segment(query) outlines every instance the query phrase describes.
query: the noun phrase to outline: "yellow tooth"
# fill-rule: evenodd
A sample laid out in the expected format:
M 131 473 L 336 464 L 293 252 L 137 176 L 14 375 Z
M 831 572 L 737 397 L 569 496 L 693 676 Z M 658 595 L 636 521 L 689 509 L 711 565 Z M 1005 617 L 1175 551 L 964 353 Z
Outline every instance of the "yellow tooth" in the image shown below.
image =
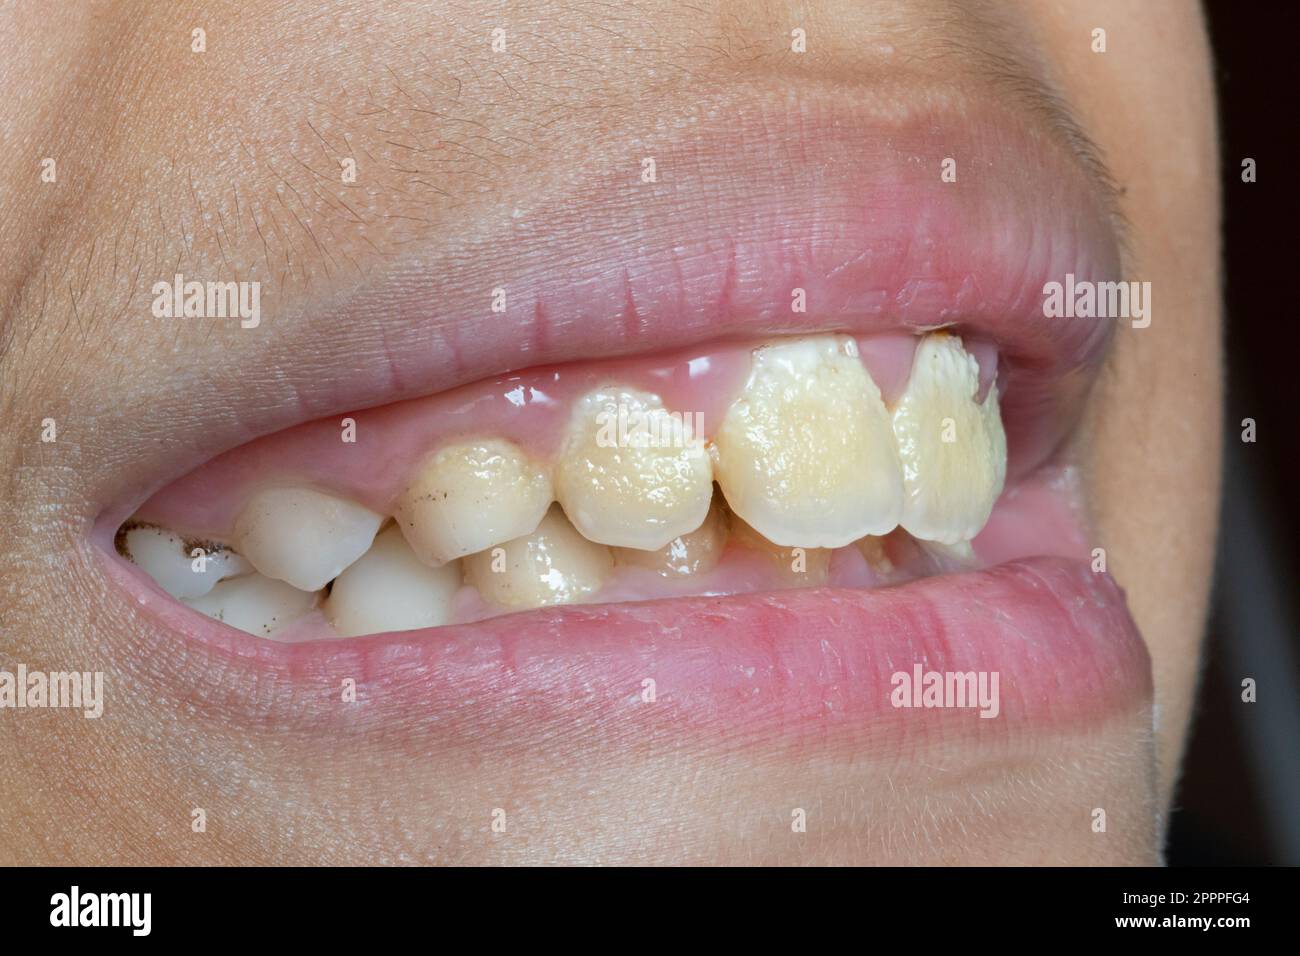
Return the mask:
M 436 567 L 446 562 L 528 534 L 537 527 L 554 497 L 548 473 L 513 443 L 499 439 L 484 439 L 443 447 L 427 461 L 395 503 L 395 517 L 403 535 L 421 561 Z
M 318 593 L 302 591 L 282 581 L 272 579 L 259 574 L 251 574 L 220 581 L 205 595 L 191 599 L 184 599 L 184 603 L 206 615 L 243 631 L 266 638 L 310 611 L 318 604 Z
M 576 602 L 598 590 L 614 564 L 609 548 L 591 542 L 578 533 L 568 521 L 558 506 L 553 506 L 532 533 L 466 558 L 464 562 L 466 582 L 476 587 L 484 600 L 503 606 L 523 608 Z
M 950 545 L 970 540 L 982 529 L 1004 484 L 1006 464 L 1006 447 L 995 382 L 982 404 L 975 402 L 980 382 L 977 361 L 965 351 L 959 336 L 936 332 L 923 338 L 916 350 L 909 382 L 893 413 L 893 428 L 902 462 L 905 491 L 901 525 L 916 538 Z
M 656 551 L 625 548 L 614 548 L 615 561 L 620 565 L 648 568 L 668 578 L 704 573 L 716 566 L 726 546 L 728 532 L 724 505 L 714 503 L 700 528 L 676 538 L 664 547 Z
M 784 585 L 792 587 L 813 587 L 822 585 L 827 581 L 832 553 L 831 549 L 795 547 L 782 547 L 774 544 L 733 513 L 730 517 L 731 538 L 738 546 L 758 553 L 767 557 Z
M 429 567 L 414 555 L 398 528 L 393 525 L 378 535 L 369 551 L 342 573 L 333 583 L 325 609 L 338 635 L 347 637 L 444 625 L 450 618 L 452 600 L 461 583 L 461 569 L 457 562 L 435 568 Z
M 902 496 L 901 471 L 889 417 L 879 390 L 858 357 L 856 342 L 848 336 L 825 336 L 772 344 L 756 350 L 748 383 L 727 412 L 715 438 L 718 481 L 732 510 L 769 541 L 782 546 L 837 548 L 867 535 L 888 533 L 898 522 Z
M 317 591 L 367 551 L 384 517 L 358 504 L 306 487 L 278 487 L 261 490 L 250 498 L 235 522 L 235 547 L 261 574 L 287 582 L 302 591 Z
M 699 527 L 706 517 L 712 496 L 712 466 L 700 435 L 696 435 L 687 415 L 669 413 L 656 395 L 611 386 L 591 392 L 575 403 L 570 429 L 555 470 L 556 497 L 575 526 L 589 541 L 653 552 Z

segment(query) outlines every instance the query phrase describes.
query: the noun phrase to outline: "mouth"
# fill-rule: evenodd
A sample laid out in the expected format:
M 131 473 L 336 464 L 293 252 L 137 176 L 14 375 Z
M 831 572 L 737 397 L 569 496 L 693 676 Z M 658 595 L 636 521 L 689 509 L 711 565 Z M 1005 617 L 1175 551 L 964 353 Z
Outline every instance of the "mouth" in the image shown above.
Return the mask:
M 183 645 L 205 665 L 262 687 L 334 687 L 348 678 L 366 686 L 382 710 L 500 721 L 532 716 L 551 727 L 580 705 L 590 714 L 646 713 L 674 725 L 744 726 L 754 739 L 823 733 L 839 721 L 902 723 L 897 674 L 998 674 L 994 725 L 1098 720 L 1151 695 L 1147 651 L 1088 534 L 1086 493 L 1070 456 L 1080 410 L 1112 340 L 1108 320 L 1044 318 L 1044 283 L 1118 279 L 1115 233 L 1092 185 L 1067 157 L 1006 116 L 867 118 L 849 108 L 819 106 L 760 145 L 706 132 L 707 148 L 665 153 L 660 165 L 686 180 L 715 156 L 729 156 L 728 176 L 770 184 L 687 217 L 681 195 L 612 181 L 590 191 L 579 213 L 544 197 L 510 228 L 511 281 L 473 291 L 414 260 L 339 296 L 330 319 L 267 342 L 254 367 L 285 372 L 293 398 L 190 427 L 169 456 L 145 463 L 106 500 L 91 537 L 99 562 L 154 641 Z M 941 161 L 953 152 L 978 158 L 960 184 L 941 180 Z M 310 335 L 341 329 L 328 362 L 311 359 Z M 615 223 L 590 237 L 577 221 Z

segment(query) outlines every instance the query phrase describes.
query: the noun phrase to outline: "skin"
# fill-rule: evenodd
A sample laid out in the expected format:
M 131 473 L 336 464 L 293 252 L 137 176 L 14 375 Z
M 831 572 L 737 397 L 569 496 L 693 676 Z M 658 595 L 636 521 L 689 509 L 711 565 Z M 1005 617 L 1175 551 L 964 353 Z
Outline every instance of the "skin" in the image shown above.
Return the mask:
M 1 153 L 0 256 L 0 513 L 0 663 L 106 671 L 111 711 L 96 722 L 53 711 L 0 714 L 0 863 L 325 862 L 1154 863 L 1193 701 L 1215 533 L 1221 403 L 1217 160 L 1209 57 L 1199 10 L 1190 2 L 1022 3 L 989 7 L 739 4 L 643 2 L 622 12 L 549 3 L 404 5 L 275 3 L 199 12 L 169 5 L 69 3 L 54 28 L 39 5 L 19 2 L 0 11 Z M 1096 537 L 1151 651 L 1156 720 L 1147 704 L 1110 716 L 1086 733 L 1051 733 L 973 752 L 959 735 L 925 741 L 925 758 L 898 764 L 861 739 L 831 740 L 809 752 L 670 748 L 614 736 L 558 740 L 533 752 L 444 750 L 427 726 L 330 739 L 223 721 L 138 676 L 154 657 L 130 640 L 132 614 L 87 558 L 85 536 L 116 476 L 165 441 L 179 452 L 198 447 L 193 407 L 222 408 L 221 425 L 232 438 L 249 410 L 292 401 L 269 373 L 245 381 L 221 371 L 269 356 L 277 363 L 314 360 L 278 346 L 291 337 L 346 356 L 353 331 L 316 320 L 341 294 L 419 240 L 443 255 L 460 236 L 485 235 L 531 195 L 583 194 L 583 158 L 638 155 L 638 137 L 671 136 L 698 90 L 838 89 L 865 75 L 907 87 L 872 44 L 883 37 L 926 69 L 994 97 L 1028 73 L 1053 87 L 1107 165 L 1127 232 L 1125 276 L 1152 283 L 1155 316 L 1149 329 L 1122 328 L 1075 439 Z M 179 272 L 244 276 L 260 264 L 264 312 L 274 308 L 278 327 L 254 342 L 235 328 L 158 323 L 147 312 L 151 277 Z M 372 190 L 347 194 L 356 216 L 339 207 L 330 142 L 349 143 Z M 783 48 L 793 23 L 808 29 L 809 53 L 777 70 L 766 50 Z M 489 61 L 486 39 L 494 25 L 509 24 L 518 57 Z M 391 110 L 402 101 L 430 104 L 458 121 L 433 128 L 419 112 Z M 803 805 L 816 825 L 792 840 L 789 807 Z M 493 807 L 511 808 L 508 840 L 488 830 Z M 58 185 L 39 183 L 40 160 L 57 157 Z M 1093 834 L 1088 812 L 1107 807 L 1109 832 Z M 60 423 L 57 445 L 38 442 L 45 417 Z M 190 29 L 206 29 L 208 52 L 190 52 Z M 992 81 L 998 52 L 1021 64 Z M 1107 29 L 1107 53 L 1089 49 L 1095 26 Z M 205 808 L 207 833 L 191 832 L 192 808 Z M 130 668 L 110 650 L 125 646 L 137 657 Z

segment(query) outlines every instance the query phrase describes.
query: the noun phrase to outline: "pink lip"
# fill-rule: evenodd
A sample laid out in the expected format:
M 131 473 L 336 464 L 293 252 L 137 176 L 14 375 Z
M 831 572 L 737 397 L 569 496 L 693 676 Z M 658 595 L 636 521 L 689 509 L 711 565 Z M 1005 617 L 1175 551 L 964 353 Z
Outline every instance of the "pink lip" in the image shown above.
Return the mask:
M 1119 277 L 1114 231 L 1083 175 L 1065 156 L 998 111 L 882 119 L 853 106 L 816 102 L 754 121 L 703 130 L 691 144 L 664 142 L 657 153 L 663 184 L 641 187 L 627 170 L 583 189 L 583 201 L 543 198 L 489 237 L 453 237 L 446 262 L 412 261 L 361 289 L 322 323 L 304 322 L 245 354 L 257 369 L 274 370 L 278 401 L 244 394 L 256 376 L 214 381 L 206 401 L 177 412 L 184 438 L 159 462 L 100 490 L 107 505 L 93 538 L 102 552 L 114 526 L 162 485 L 225 449 L 303 421 L 429 394 L 514 369 L 594 357 L 645 353 L 722 339 L 815 330 L 869 333 L 952 324 L 995 343 L 1002 358 L 1003 408 L 1012 460 L 1043 462 L 1074 421 L 1112 333 L 1106 321 L 1045 319 L 1041 287 L 1068 274 L 1097 281 Z M 1023 722 L 1069 723 L 1150 698 L 1149 661 L 1116 585 L 1081 562 L 1041 557 L 876 591 L 826 590 L 539 610 L 470 625 L 343 641 L 285 645 L 252 637 L 199 618 L 142 583 L 137 572 L 112 558 L 97 562 L 140 607 L 148 639 L 125 648 L 126 663 L 145 679 L 186 686 L 195 705 L 219 716 L 319 733 L 369 731 L 418 722 L 471 746 L 491 729 L 521 747 L 545 734 L 685 728 L 742 740 L 822 734 L 842 722 L 868 719 L 905 730 L 973 720 L 983 734 Z M 889 702 L 890 675 L 919 663 L 929 670 L 1001 672 L 1001 718 L 981 721 L 970 712 L 895 710 Z M 497 263 L 508 311 L 492 314 L 482 263 Z M 337 707 L 339 685 L 350 677 L 367 705 L 353 710 Z M 334 362 L 304 360 L 321 334 L 333 336 Z M 959 183 L 941 182 L 940 163 L 959 156 Z M 657 704 L 639 703 L 645 679 L 656 681 Z M 795 288 L 804 289 L 807 313 L 790 311 Z M 765 137 L 737 136 L 732 129 L 767 129 Z
M 136 595 L 142 610 L 173 643 L 156 646 L 147 660 L 133 661 L 147 680 L 162 672 L 194 680 L 190 703 L 217 717 L 317 734 L 372 732 L 424 722 L 434 723 L 449 747 L 509 729 L 508 742 L 483 740 L 482 747 L 525 746 L 539 738 L 590 731 L 687 734 L 694 739 L 719 734 L 735 743 L 789 742 L 871 722 L 882 732 L 927 733 L 951 724 L 991 735 L 1023 723 L 1074 728 L 1151 696 L 1149 658 L 1114 580 L 1076 560 L 1038 558 L 876 590 L 810 589 L 738 596 L 542 609 L 473 624 L 343 640 L 288 644 L 253 637 L 193 614 L 154 589 L 141 587 L 135 569 L 113 562 L 108 573 Z M 999 673 L 999 716 L 985 721 L 972 709 L 898 709 L 891 704 L 892 676 L 920 665 L 927 671 Z M 354 680 L 362 709 L 340 708 L 340 688 Z M 654 681 L 654 703 L 643 700 L 647 679 Z M 204 682 L 206 674 L 221 675 L 217 685 Z

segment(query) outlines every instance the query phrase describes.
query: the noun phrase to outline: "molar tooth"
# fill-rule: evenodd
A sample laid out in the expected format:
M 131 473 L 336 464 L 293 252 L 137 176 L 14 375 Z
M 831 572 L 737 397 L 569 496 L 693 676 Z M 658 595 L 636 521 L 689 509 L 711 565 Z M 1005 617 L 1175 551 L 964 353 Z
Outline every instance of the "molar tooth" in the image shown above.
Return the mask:
M 271 579 L 258 573 L 218 582 L 208 594 L 182 602 L 208 616 L 248 633 L 264 637 L 271 636 L 278 630 L 311 611 L 320 599 L 318 593 L 302 591 L 282 581 Z
M 903 489 L 899 459 L 889 418 L 879 390 L 859 358 L 855 341 L 848 336 L 823 336 L 767 345 L 755 350 L 751 373 L 742 394 L 732 403 L 714 439 L 718 455 L 717 478 L 731 509 L 768 541 L 783 546 L 838 548 L 867 535 L 885 534 L 897 526 Z
M 402 533 L 419 559 L 433 567 L 533 532 L 543 518 L 553 498 L 550 476 L 513 443 L 499 439 L 484 439 L 445 447 L 436 452 L 423 466 L 395 503 L 395 516 Z
M 220 580 L 251 572 L 252 566 L 238 554 L 223 546 L 214 547 L 210 550 L 196 543 L 191 547 L 182 536 L 166 529 L 151 525 L 138 525 L 125 532 L 123 538 L 126 555 L 171 596 L 182 599 L 200 597 L 210 592 Z M 196 570 L 196 559 L 191 552 L 196 548 L 203 548 L 205 555 L 199 566 L 203 570 Z
M 573 603 L 597 591 L 614 564 L 608 547 L 590 542 L 575 530 L 558 506 L 553 506 L 531 534 L 465 558 L 466 582 L 476 587 L 484 599 L 496 604 L 518 608 Z
M 394 526 L 380 532 L 369 550 L 334 581 L 325 609 L 337 633 L 346 637 L 438 626 L 448 622 L 453 597 L 462 583 L 459 563 L 450 563 L 437 568 L 430 568 L 413 553 L 398 527 Z
M 696 435 L 686 415 L 669 413 L 656 395 L 613 386 L 589 392 L 575 404 L 569 432 L 555 470 L 556 496 L 575 527 L 591 542 L 654 552 L 701 526 L 707 515 L 713 492 L 712 466 L 701 436 Z
M 716 566 L 726 546 L 728 533 L 725 507 L 715 502 L 700 527 L 676 538 L 657 552 L 630 548 L 614 548 L 615 561 L 620 565 L 648 568 L 667 578 L 704 573 Z
M 368 550 L 384 517 L 356 503 L 305 487 L 278 487 L 264 489 L 254 494 L 246 504 L 235 522 L 235 546 L 261 574 L 287 582 L 302 591 L 317 591 Z
M 952 545 L 972 539 L 983 527 L 1003 486 L 1006 466 L 1006 444 L 998 404 L 997 384 L 993 383 L 982 405 L 976 402 L 979 385 L 979 363 L 966 352 L 959 337 L 943 332 L 927 335 L 917 346 L 909 382 L 893 413 L 893 426 L 903 467 L 905 495 L 900 525 L 916 538 Z

